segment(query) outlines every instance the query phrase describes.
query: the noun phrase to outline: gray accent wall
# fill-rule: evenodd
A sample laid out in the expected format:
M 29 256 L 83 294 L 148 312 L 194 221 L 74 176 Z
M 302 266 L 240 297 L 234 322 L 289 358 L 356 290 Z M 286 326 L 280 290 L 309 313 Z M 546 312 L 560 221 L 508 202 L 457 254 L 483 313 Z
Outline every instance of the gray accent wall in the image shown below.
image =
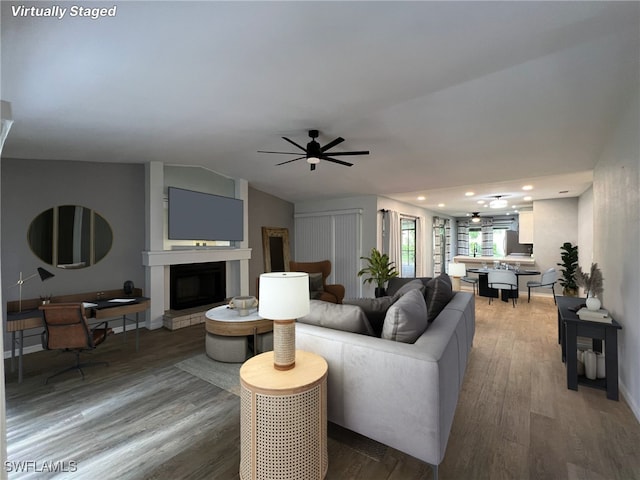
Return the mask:
M 294 205 L 286 201 L 251 187 L 249 187 L 249 246 L 252 250 L 251 258 L 249 262 L 249 289 L 251 296 L 256 294 L 256 280 L 264 270 L 264 258 L 262 244 L 262 226 L 284 228 L 289 229 L 291 259 L 294 259 Z
M 144 288 L 145 279 L 141 253 L 144 249 L 145 216 L 144 181 L 144 165 L 66 161 L 2 159 L 1 176 L 2 290 L 3 308 L 6 312 L 6 301 L 18 300 L 18 289 L 14 286 L 21 270 L 25 277 L 35 272 L 39 266 L 53 272 L 56 276 L 42 283 L 37 277 L 23 285 L 23 298 L 36 298 L 42 295 L 58 295 L 121 288 L 125 280 L 132 280 L 137 287 Z M 27 232 L 32 219 L 45 210 L 58 205 L 79 205 L 93 209 L 105 218 L 111 227 L 113 234 L 113 243 L 110 251 L 104 259 L 91 267 L 75 270 L 64 270 L 45 264 L 31 250 L 27 242 Z M 26 339 L 25 345 L 39 343 L 38 337 Z M 10 347 L 9 339 L 5 338 L 5 351 Z

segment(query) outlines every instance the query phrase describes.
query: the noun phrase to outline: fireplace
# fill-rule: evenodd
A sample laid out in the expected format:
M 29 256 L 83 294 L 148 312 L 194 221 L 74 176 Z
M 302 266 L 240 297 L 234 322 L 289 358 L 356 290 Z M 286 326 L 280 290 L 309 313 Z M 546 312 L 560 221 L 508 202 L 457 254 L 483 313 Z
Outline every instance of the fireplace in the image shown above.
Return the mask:
M 226 296 L 226 273 L 225 268 L 226 262 L 216 262 L 170 265 L 170 309 L 179 310 L 224 301 Z

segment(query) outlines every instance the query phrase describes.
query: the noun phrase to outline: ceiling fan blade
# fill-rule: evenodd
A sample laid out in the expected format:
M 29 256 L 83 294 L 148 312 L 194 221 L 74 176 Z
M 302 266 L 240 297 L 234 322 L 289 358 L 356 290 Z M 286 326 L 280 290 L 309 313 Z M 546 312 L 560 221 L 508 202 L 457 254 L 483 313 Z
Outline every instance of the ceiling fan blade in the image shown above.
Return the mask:
M 344 142 L 344 138 L 340 137 L 338 137 L 321 148 L 321 152 L 324 152 L 343 142 Z
M 334 156 L 357 155 L 367 155 L 371 152 L 367 151 L 351 151 L 347 152 L 330 152 L 331 155 Z
M 326 156 L 322 156 L 321 159 L 346 166 L 353 166 L 353 164 L 340 160 L 336 159 Z
M 286 137 L 282 137 L 284 140 L 288 142 L 297 147 L 304 152 L 306 152 L 306 149 L 290 139 Z
M 276 164 L 276 166 L 283 165 L 295 161 L 306 158 L 306 156 L 304 157 L 300 157 L 290 160 Z
M 263 153 L 278 154 L 297 155 L 300 153 L 298 152 L 285 152 L 267 151 L 256 151 L 259 153 Z

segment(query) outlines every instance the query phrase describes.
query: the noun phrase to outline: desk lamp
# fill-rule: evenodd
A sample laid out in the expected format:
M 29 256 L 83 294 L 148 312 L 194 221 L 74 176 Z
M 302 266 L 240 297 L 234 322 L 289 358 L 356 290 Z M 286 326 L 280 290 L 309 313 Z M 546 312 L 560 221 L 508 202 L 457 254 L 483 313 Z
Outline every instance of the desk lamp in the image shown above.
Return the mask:
M 466 267 L 464 263 L 449 263 L 448 270 L 449 275 L 453 278 L 452 285 L 454 291 L 460 291 L 460 279 L 466 275 Z
M 41 281 L 44 281 L 56 276 L 43 268 L 37 267 L 37 272 L 25 278 L 24 279 L 21 271 L 18 282 L 13 286 L 18 285 L 19 287 L 19 313 L 22 309 L 21 301 L 22 303 L 22 285 L 29 280 L 36 277 L 36 276 L 40 276 Z
M 307 273 L 299 272 L 274 272 L 261 274 L 259 292 L 260 292 L 259 313 L 261 317 L 273 320 L 274 368 L 278 370 L 288 370 L 295 367 L 295 320 L 308 314 L 310 310 L 309 297 L 309 278 Z

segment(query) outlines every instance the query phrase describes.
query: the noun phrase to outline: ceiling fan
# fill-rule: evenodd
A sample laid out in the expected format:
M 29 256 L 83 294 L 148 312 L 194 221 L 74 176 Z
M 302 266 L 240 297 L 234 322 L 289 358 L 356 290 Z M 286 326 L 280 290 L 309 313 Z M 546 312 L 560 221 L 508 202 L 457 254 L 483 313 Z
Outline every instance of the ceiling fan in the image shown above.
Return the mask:
M 330 152 L 327 151 L 343 142 L 345 138 L 339 137 L 321 147 L 315 139 L 319 136 L 319 130 L 309 130 L 309 136 L 312 140 L 307 144 L 306 148 L 286 137 L 281 137 L 286 141 L 300 149 L 306 155 L 276 164 L 281 165 L 293 162 L 305 158 L 310 165 L 310 170 L 314 171 L 318 163 L 323 160 L 350 167 L 351 163 L 331 157 L 337 156 L 368 155 L 369 151 Z M 298 155 L 302 152 L 286 152 L 264 151 L 258 151 L 258 153 L 267 153 L 291 155 Z

